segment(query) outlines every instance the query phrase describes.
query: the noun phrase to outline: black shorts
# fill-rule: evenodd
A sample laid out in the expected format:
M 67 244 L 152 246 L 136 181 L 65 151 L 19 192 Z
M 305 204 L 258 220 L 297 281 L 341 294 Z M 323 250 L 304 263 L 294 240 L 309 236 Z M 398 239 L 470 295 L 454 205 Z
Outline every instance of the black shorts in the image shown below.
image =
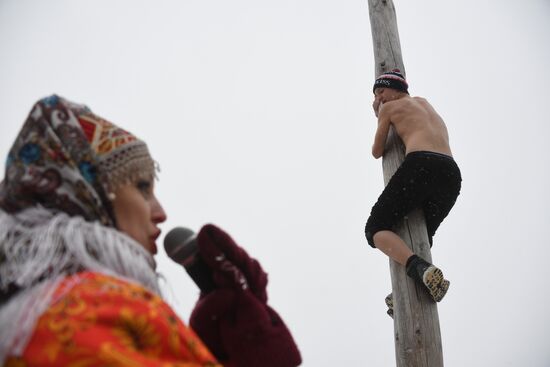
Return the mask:
M 384 190 L 373 207 L 365 228 L 365 234 L 369 244 L 374 248 L 373 235 L 382 230 L 393 230 L 395 225 L 414 209 L 419 208 L 423 210 L 425 217 L 430 246 L 433 244 L 433 236 L 441 223 L 453 207 L 460 192 L 462 179 L 459 167 L 452 157 L 439 153 L 423 151 L 416 151 L 408 154 L 402 164 L 391 178 Z

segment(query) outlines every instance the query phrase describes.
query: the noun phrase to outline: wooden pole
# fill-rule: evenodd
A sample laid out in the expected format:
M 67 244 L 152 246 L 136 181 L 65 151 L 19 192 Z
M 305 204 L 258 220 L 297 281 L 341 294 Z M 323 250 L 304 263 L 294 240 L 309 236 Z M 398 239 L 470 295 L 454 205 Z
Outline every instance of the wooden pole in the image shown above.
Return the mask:
M 406 275 L 405 268 L 391 259 L 390 262 L 394 309 L 394 330 L 397 367 L 443 367 L 442 345 L 437 307 L 425 291 Z M 405 71 L 402 58 L 394 5 L 392 0 L 368 0 L 375 61 L 375 77 L 387 71 L 398 67 L 405 76 Z M 431 262 L 431 255 L 428 237 L 424 217 L 422 211 L 418 209 L 409 214 L 397 228 L 397 233 L 417 255 Z M 387 140 L 383 160 L 383 173 L 386 185 L 404 159 L 404 146 L 392 127 Z

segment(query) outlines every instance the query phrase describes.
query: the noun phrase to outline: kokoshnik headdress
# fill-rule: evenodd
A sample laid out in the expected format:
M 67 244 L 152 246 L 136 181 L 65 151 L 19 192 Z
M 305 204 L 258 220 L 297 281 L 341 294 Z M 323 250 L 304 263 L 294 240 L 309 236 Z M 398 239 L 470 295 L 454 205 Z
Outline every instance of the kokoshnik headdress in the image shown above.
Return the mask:
M 125 130 L 94 114 L 85 105 L 79 105 L 53 95 L 38 102 L 31 111 L 21 131 L 9 153 L 6 165 L 6 176 L 0 187 L 0 207 L 11 214 L 39 204 L 55 211 L 62 211 L 72 216 L 79 215 L 88 220 L 98 220 L 107 225 L 114 226 L 114 218 L 110 212 L 110 198 L 118 187 L 141 178 L 153 178 L 155 174 L 155 165 L 144 142 Z

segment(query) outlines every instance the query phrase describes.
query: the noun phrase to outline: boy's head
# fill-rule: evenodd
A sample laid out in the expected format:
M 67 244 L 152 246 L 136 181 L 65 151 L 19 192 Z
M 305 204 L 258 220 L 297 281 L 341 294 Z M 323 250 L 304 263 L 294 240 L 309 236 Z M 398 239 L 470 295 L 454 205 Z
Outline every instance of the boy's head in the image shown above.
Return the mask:
M 375 81 L 373 88 L 373 92 L 376 96 L 376 89 L 381 88 L 388 88 L 392 89 L 408 94 L 408 84 L 398 68 L 381 74 Z

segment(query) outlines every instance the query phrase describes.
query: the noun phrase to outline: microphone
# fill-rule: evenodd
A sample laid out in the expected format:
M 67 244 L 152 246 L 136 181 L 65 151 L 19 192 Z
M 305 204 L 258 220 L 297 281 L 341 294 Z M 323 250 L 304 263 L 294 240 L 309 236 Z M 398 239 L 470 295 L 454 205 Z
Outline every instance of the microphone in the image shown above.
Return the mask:
M 186 271 L 203 293 L 208 293 L 217 288 L 212 277 L 212 272 L 208 266 L 200 256 L 199 251 L 196 234 L 191 229 L 180 227 L 176 227 L 169 231 L 164 240 L 164 247 L 167 254 L 172 260 L 184 267 Z

